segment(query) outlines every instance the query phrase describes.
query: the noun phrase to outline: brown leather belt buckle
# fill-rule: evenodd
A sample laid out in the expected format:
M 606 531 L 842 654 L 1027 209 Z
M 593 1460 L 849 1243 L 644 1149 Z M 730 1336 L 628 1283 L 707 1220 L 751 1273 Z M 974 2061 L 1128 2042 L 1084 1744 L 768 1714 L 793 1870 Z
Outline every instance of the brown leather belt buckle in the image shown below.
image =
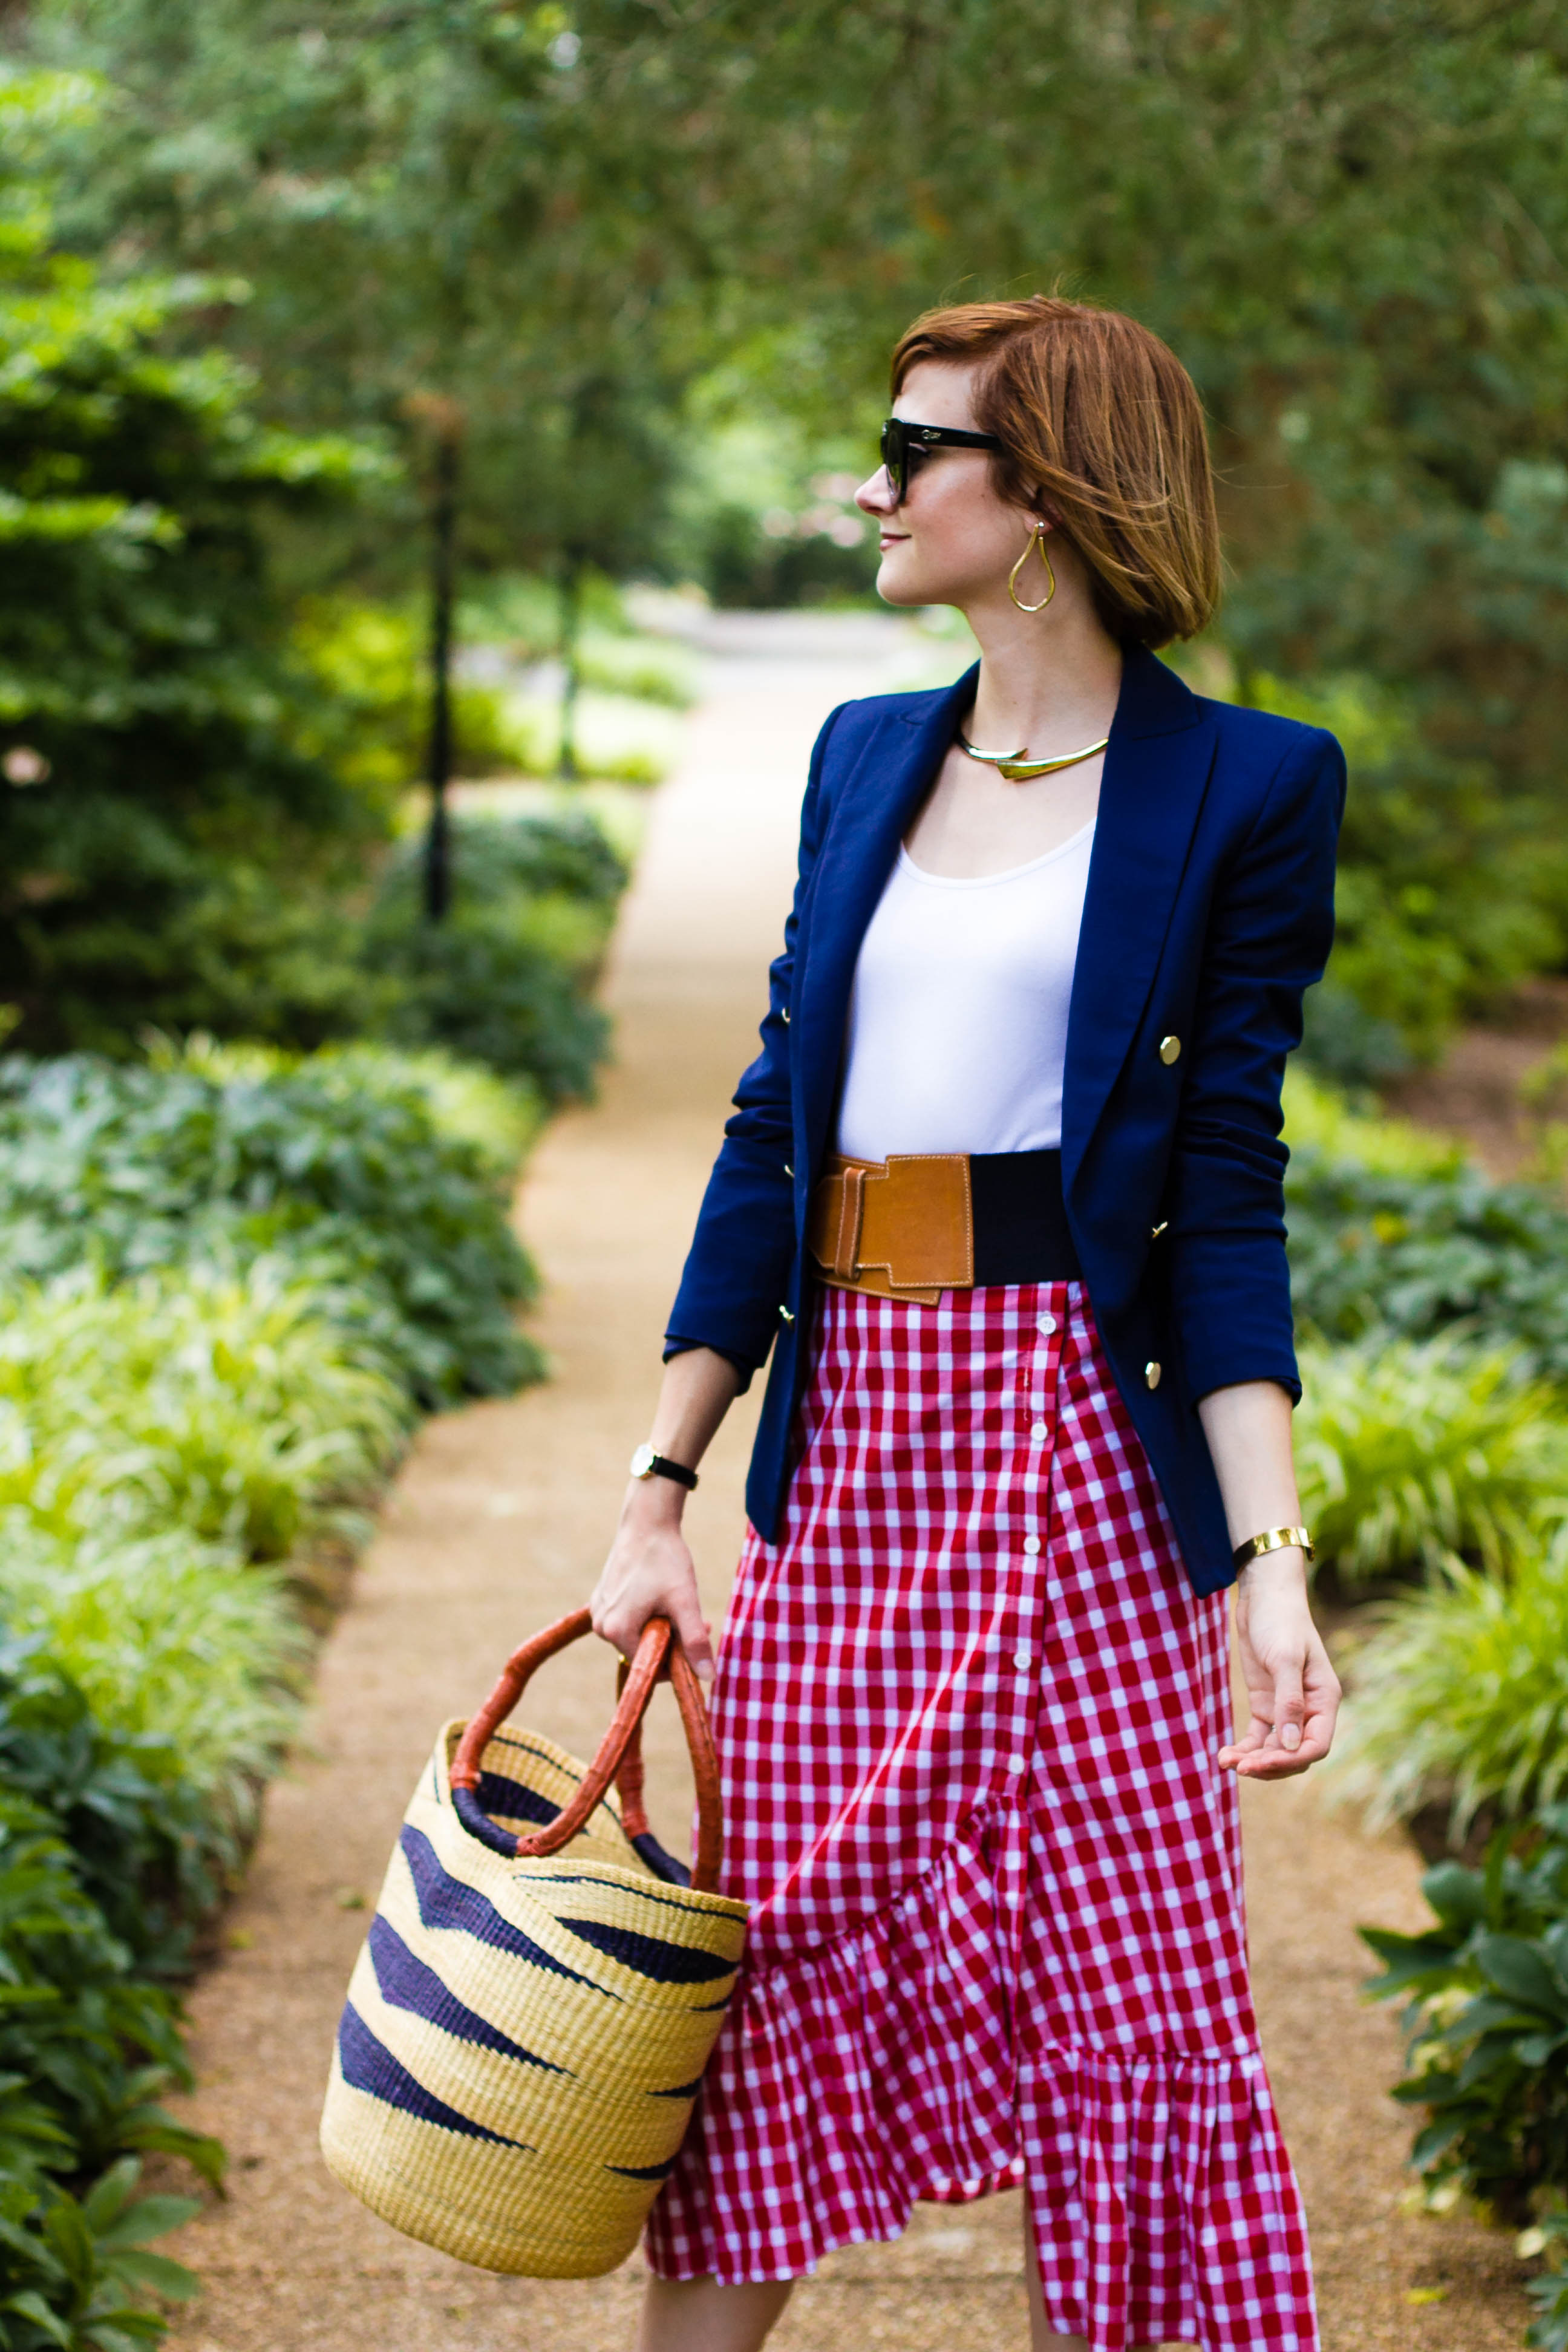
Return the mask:
M 885 1165 L 834 1158 L 814 1191 L 806 1239 L 825 1280 L 836 1286 L 934 1304 L 943 1289 L 973 1286 L 973 1229 L 972 1187 L 968 1154 L 893 1155 Z

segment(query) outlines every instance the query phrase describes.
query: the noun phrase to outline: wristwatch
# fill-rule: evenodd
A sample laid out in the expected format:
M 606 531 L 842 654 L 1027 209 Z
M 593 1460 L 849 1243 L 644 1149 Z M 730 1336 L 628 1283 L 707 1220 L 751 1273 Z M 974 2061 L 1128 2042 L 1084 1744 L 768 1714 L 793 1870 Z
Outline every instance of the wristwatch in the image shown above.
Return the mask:
M 655 1451 L 651 1444 L 644 1443 L 634 1451 L 629 1466 L 629 1475 L 641 1481 L 656 1475 L 668 1478 L 689 1491 L 695 1489 L 700 1482 L 697 1473 Z

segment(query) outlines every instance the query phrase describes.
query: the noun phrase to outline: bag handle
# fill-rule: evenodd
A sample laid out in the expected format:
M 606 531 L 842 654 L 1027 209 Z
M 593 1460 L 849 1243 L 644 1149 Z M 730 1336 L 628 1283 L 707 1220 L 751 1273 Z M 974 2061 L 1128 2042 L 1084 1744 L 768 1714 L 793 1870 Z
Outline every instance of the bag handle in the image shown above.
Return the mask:
M 627 1836 L 646 1834 L 648 1823 L 642 1801 L 641 1725 L 655 1685 L 667 1671 L 679 1707 L 696 1785 L 699 1833 L 690 1885 L 698 1891 L 716 1892 L 723 1857 L 720 1775 L 701 1688 L 668 1618 L 653 1617 L 644 1629 L 634 1661 L 620 1666 L 618 1702 L 611 1722 L 576 1793 L 552 1823 L 516 1840 L 518 1856 L 543 1858 L 559 1851 L 579 1833 L 614 1780 L 618 1780 Z M 591 1631 L 591 1612 L 584 1607 L 541 1631 L 512 1654 L 487 1700 L 466 1727 L 453 1759 L 448 1780 L 453 1789 L 477 1790 L 484 1749 L 518 1703 L 539 1665 Z

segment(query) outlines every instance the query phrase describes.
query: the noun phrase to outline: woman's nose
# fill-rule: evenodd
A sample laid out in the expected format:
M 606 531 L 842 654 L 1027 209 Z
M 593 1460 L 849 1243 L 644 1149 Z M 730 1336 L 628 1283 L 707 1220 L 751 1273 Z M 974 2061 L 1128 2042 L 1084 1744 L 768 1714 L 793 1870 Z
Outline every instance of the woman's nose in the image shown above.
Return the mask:
M 879 467 L 855 492 L 855 503 L 864 511 L 870 513 L 889 514 L 896 510 L 897 503 L 885 467 Z

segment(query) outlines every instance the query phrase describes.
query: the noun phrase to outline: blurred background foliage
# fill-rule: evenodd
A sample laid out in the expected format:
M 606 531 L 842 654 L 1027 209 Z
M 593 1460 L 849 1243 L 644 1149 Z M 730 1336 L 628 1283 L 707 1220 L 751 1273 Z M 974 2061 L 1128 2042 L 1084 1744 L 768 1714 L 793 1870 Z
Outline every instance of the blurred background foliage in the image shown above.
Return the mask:
M 1232 576 L 1205 680 L 1335 726 L 1352 754 L 1339 950 L 1312 1012 L 1308 1049 L 1325 1071 L 1373 1082 L 1437 1051 L 1459 1018 L 1568 957 L 1568 840 L 1561 770 L 1568 672 L 1568 194 L 1562 175 L 1568 34 L 1546 0 L 1292 0 L 1286 6 L 1132 0 L 1087 13 L 1054 0 L 905 0 L 847 12 L 810 5 L 505 6 L 495 0 L 342 0 L 318 21 L 274 0 L 42 0 L 9 11 L 5 267 L 14 359 L 0 394 L 0 469 L 37 588 L 0 619 L 8 745 L 49 762 L 48 779 L 8 792 L 11 996 L 34 1043 L 112 1045 L 142 1018 L 236 1030 L 245 996 L 279 997 L 262 1032 L 308 1044 L 331 1028 L 310 997 L 309 929 L 426 756 L 422 645 L 441 485 L 454 499 L 461 617 L 517 578 L 537 583 L 533 659 L 563 664 L 566 736 L 458 662 L 454 769 L 583 769 L 571 712 L 607 662 L 583 636 L 595 581 L 689 581 L 734 604 L 865 597 L 873 559 L 851 492 L 868 465 L 889 342 L 930 301 L 1061 282 L 1147 319 L 1192 367 L 1212 417 Z M 286 907 L 268 906 L 268 858 L 291 872 Z

